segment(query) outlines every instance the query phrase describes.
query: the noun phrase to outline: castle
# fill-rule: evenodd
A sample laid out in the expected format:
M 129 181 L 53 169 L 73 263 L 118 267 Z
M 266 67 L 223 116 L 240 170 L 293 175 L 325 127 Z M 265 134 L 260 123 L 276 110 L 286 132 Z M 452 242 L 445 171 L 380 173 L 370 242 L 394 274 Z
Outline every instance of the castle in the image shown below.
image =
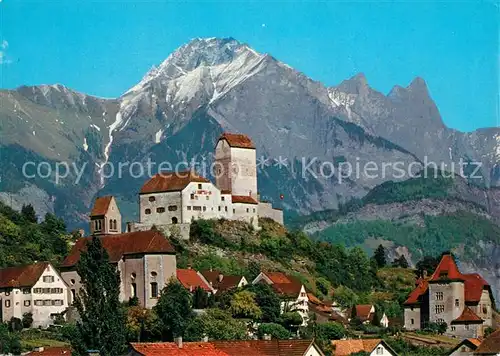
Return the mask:
M 447 324 L 446 334 L 463 338 L 472 338 L 483 337 L 485 329 L 493 325 L 493 316 L 494 300 L 490 285 L 478 274 L 462 274 L 456 264 L 454 257 L 450 254 L 444 254 L 436 269 L 430 278 L 423 277 L 417 281 L 417 285 L 404 304 L 404 325 L 407 330 L 419 330 L 425 328 L 430 322 Z
M 258 221 L 259 217 L 267 217 L 283 225 L 283 211 L 272 207 L 270 203 L 261 201 L 258 194 L 257 179 L 256 148 L 250 138 L 241 134 L 225 133 L 218 139 L 215 149 L 215 160 L 214 165 L 215 185 L 208 179 L 191 170 L 180 172 L 158 173 L 144 184 L 139 194 L 139 221 L 127 223 L 127 232 L 150 230 L 154 225 L 168 236 L 172 233 L 174 227 L 181 237 L 187 240 L 191 221 L 198 219 L 224 219 L 246 221 L 256 229 L 259 229 Z M 114 197 L 106 196 L 97 199 L 91 214 L 91 234 L 121 234 L 121 216 Z

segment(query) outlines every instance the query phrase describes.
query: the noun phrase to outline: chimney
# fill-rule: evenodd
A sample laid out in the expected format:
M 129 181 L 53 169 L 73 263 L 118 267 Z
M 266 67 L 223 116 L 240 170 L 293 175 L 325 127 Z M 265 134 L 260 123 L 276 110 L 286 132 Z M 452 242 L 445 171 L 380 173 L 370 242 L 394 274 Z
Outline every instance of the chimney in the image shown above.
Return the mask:
M 182 336 L 179 336 L 174 339 L 175 344 L 179 347 L 177 348 L 183 348 L 183 341 Z
M 219 273 L 218 277 L 218 281 L 221 282 L 222 282 L 223 278 L 223 274 L 221 273 Z
M 270 341 L 271 339 L 271 335 L 269 334 L 264 334 L 263 336 L 263 340 Z

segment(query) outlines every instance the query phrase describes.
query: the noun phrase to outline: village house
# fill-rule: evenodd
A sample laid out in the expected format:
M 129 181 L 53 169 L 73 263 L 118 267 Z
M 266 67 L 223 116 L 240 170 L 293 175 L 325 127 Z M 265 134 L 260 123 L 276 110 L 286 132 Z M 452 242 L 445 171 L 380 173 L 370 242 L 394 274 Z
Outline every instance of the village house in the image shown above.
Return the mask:
M 239 134 L 224 133 L 218 140 L 215 149 L 215 161 L 214 165 L 215 185 L 208 179 L 199 175 L 193 169 L 180 172 L 163 172 L 155 175 L 143 185 L 139 195 L 139 222 L 128 223 L 127 229 L 131 231 L 140 230 L 149 230 L 153 225 L 163 230 L 168 234 L 175 233 L 186 239 L 189 237 L 189 226 L 192 221 L 198 219 L 224 219 L 245 221 L 252 225 L 255 229 L 259 229 L 258 219 L 262 217 L 270 218 L 283 225 L 283 212 L 278 209 L 273 209 L 269 203 L 260 201 L 257 185 L 257 174 L 256 151 L 254 144 L 248 136 Z
M 215 289 L 217 293 L 223 292 L 229 290 L 243 287 L 249 284 L 244 276 L 230 275 L 224 275 L 222 272 L 214 270 L 206 270 L 198 272 L 209 282 L 211 287 Z
M 474 351 L 473 355 L 487 356 L 500 356 L 500 329 L 498 329 L 492 333 L 486 338 L 482 341 L 478 348 Z
M 32 327 L 36 328 L 40 327 L 44 328 L 53 324 L 56 316 L 64 314 L 69 305 L 68 300 L 68 286 L 54 267 L 49 262 L 41 262 L 33 264 L 22 266 L 0 269 L 0 322 L 6 322 L 14 318 L 22 319 L 24 313 L 32 313 L 33 321 Z
M 480 346 L 481 342 L 481 340 L 476 338 L 467 338 L 469 339 L 465 339 L 453 348 L 450 353 L 449 356 L 473 356 L 475 350 Z
M 190 268 L 186 269 L 177 269 L 176 275 L 178 280 L 182 286 L 192 293 L 198 288 L 200 288 L 207 292 L 207 294 L 215 294 L 215 290 L 205 278 L 198 272 Z
M 375 320 L 376 316 L 376 309 L 374 305 L 354 305 L 354 311 L 351 307 L 346 313 L 349 319 L 355 318 L 359 320 L 363 324 L 377 323 L 379 326 L 387 328 L 389 325 L 389 319 L 385 313 L 379 316 L 380 320 Z
M 243 355 L 260 356 L 275 356 L 279 355 L 302 356 L 325 356 L 313 340 L 279 340 L 219 341 L 195 342 L 183 342 L 179 338 L 176 342 L 152 343 L 131 343 L 129 352 L 126 356 L 156 356 L 160 355 L 183 356 L 239 356 Z
M 332 340 L 332 351 L 334 356 L 345 356 L 360 352 L 365 352 L 372 356 L 397 356 L 397 354 L 384 340 L 380 339 L 350 339 L 346 340 Z
M 494 298 L 490 286 L 479 274 L 463 274 L 458 270 L 454 257 L 448 253 L 443 255 L 441 261 L 432 275 L 429 279 L 420 279 L 416 288 L 410 294 L 404 305 L 404 325 L 407 330 L 417 330 L 425 328 L 430 322 L 447 324 L 446 334 L 463 338 L 474 338 L 483 337 L 485 328 L 492 327 Z
M 265 283 L 271 286 L 274 290 L 282 299 L 281 308 L 282 313 L 286 311 L 297 311 L 303 319 L 303 325 L 306 325 L 309 317 L 309 301 L 306 290 L 303 284 L 294 277 L 285 274 L 281 272 L 261 272 L 254 280 L 251 284 Z

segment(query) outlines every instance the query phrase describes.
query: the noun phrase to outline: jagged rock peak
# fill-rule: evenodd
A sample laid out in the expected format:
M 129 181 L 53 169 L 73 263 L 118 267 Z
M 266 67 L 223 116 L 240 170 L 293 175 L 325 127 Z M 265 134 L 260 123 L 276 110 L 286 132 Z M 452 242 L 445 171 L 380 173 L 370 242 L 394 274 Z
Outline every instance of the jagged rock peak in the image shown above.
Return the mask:
M 363 73 L 358 73 L 349 79 L 341 82 L 337 89 L 343 92 L 350 94 L 359 94 L 368 89 L 368 83 L 366 77 Z

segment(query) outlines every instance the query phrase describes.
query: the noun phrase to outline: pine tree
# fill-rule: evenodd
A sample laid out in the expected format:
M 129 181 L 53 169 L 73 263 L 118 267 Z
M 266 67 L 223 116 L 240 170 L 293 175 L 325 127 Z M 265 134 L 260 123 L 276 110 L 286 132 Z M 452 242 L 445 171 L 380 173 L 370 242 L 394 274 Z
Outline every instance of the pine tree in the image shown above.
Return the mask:
M 380 268 L 386 266 L 387 262 L 385 254 L 385 248 L 380 244 L 375 251 L 373 257 L 376 262 L 378 267 Z
M 393 261 L 392 265 L 393 267 L 408 268 L 409 266 L 409 265 L 404 255 L 401 255 L 401 256 Z
M 29 205 L 23 205 L 21 211 L 21 213 L 24 219 L 29 222 L 33 223 L 37 223 L 38 221 L 37 216 L 35 210 L 31 204 L 27 204 Z
M 126 322 L 124 310 L 119 300 L 120 284 L 119 274 L 115 266 L 109 263 L 109 258 L 99 239 L 94 236 L 87 244 L 87 250 L 82 252 L 77 267 L 77 271 L 81 279 L 82 289 L 75 299 L 75 306 L 81 318 L 76 327 L 76 332 L 71 342 L 74 350 L 74 355 L 87 355 L 87 350 L 98 350 L 101 356 L 115 356 L 123 353 L 126 341 L 125 326 Z

